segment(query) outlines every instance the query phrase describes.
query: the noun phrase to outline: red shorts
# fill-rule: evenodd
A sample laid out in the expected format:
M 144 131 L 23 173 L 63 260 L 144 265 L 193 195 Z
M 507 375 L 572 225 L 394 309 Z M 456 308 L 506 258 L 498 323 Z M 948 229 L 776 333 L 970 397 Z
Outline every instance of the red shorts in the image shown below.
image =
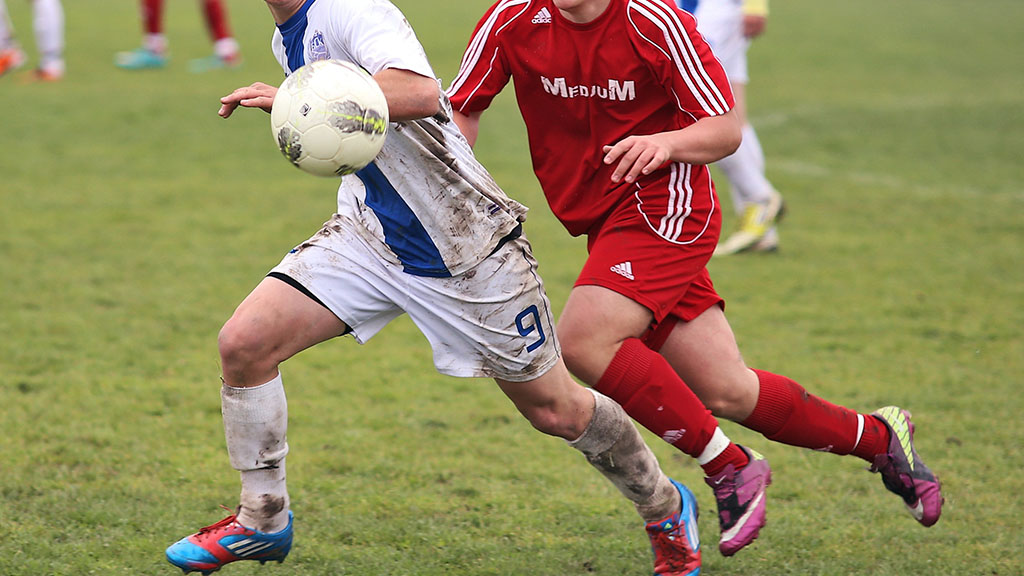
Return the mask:
M 724 306 L 724 301 L 716 292 L 707 269 L 707 264 L 718 242 L 721 226 L 721 212 L 713 192 L 704 203 L 695 202 L 683 225 L 684 231 L 674 242 L 658 234 L 655 221 L 642 213 L 640 203 L 624 203 L 599 226 L 588 233 L 588 258 L 575 284 L 602 286 L 628 297 L 651 310 L 654 316 L 651 331 L 644 337 L 648 345 L 657 350 L 678 320 L 691 321 L 713 305 Z

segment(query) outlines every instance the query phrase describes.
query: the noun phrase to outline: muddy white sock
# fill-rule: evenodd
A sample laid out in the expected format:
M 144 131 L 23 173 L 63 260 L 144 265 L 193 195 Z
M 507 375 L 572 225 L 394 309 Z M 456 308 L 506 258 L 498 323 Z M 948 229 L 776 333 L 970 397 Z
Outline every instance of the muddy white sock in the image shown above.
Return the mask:
M 583 453 L 589 462 L 616 486 L 622 494 L 632 501 L 645 522 L 657 522 L 678 511 L 680 504 L 678 492 L 661 469 L 656 457 L 643 440 L 639 432 L 621 407 L 611 399 L 590 388 L 595 400 L 594 415 L 583 434 L 568 444 Z
M 287 425 L 287 404 L 281 377 L 279 373 L 276 378 L 263 385 L 247 388 L 237 388 L 224 385 L 221 392 L 224 429 L 231 466 L 240 471 L 241 483 L 240 506 L 237 520 L 243 525 L 264 532 L 278 532 L 287 525 L 290 502 L 286 486 L 285 459 L 288 449 L 286 437 Z

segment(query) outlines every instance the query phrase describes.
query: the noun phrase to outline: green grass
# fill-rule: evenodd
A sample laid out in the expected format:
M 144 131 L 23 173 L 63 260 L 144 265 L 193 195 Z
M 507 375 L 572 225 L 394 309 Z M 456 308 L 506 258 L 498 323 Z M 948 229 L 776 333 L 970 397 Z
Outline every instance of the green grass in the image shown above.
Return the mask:
M 791 376 L 826 398 L 864 411 L 893 402 L 914 410 L 919 449 L 942 478 L 947 502 L 941 522 L 929 530 L 918 528 L 860 461 L 776 445 L 732 423 L 722 423 L 728 434 L 766 454 L 774 467 L 768 526 L 753 547 L 728 560 L 717 554 L 714 503 L 694 463 L 650 438 L 667 471 L 694 487 L 703 508 L 704 573 L 793 575 L 1024 574 L 1022 376 L 1024 368 L 1024 74 L 1024 6 L 1017 1 L 867 0 L 855 4 L 792 0 L 774 3 L 769 30 L 751 51 L 750 114 L 767 152 L 769 176 L 789 201 L 781 253 L 716 261 L 712 271 L 749 364 Z M 291 245 L 306 238 L 334 209 L 334 184 L 300 174 L 278 157 L 263 114 L 246 110 L 226 122 L 216 116 L 217 97 L 252 81 L 278 82 L 282 75 L 268 52 L 270 20 L 261 2 L 233 0 L 230 13 L 247 61 L 241 70 L 192 76 L 185 63 L 210 51 L 195 2 L 168 2 L 173 61 L 164 71 L 130 74 L 112 67 L 113 52 L 137 45 L 139 34 L 134 2 L 66 2 L 69 76 L 59 85 L 25 85 L 23 72 L 0 78 L 0 438 L 0 575 L 173 574 L 162 553 L 171 541 L 220 517 L 217 504 L 235 505 L 238 475 L 228 466 L 219 418 L 217 331 L 234 307 Z M 561 442 L 533 432 L 492 384 L 435 375 L 424 338 L 403 318 L 364 347 L 344 339 L 304 353 L 284 366 L 291 412 L 289 475 L 299 537 L 286 565 L 227 567 L 229 574 L 638 575 L 649 573 L 649 551 L 637 518 L 616 492 Z M 581 240 L 568 238 L 547 210 L 530 171 L 523 130 L 512 100 L 505 94 L 485 116 L 478 154 L 510 194 L 533 207 L 527 227 L 555 306 L 562 306 L 584 252 Z M 401 0 L 442 79 L 450 82 L 469 33 L 488 1 Z M 31 49 L 31 15 L 27 2 L 7 3 L 22 41 Z

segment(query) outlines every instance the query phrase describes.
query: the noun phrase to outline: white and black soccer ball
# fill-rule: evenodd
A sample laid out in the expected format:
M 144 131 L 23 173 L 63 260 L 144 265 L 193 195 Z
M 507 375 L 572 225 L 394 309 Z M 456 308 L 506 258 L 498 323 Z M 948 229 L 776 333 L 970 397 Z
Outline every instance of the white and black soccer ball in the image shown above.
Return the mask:
M 340 176 L 356 172 L 371 162 L 383 146 L 388 129 L 389 113 L 385 96 L 372 76 L 355 64 L 339 60 L 321 60 L 305 65 L 288 76 L 278 90 L 272 107 L 271 122 L 273 136 L 284 157 L 303 171 L 319 176 Z

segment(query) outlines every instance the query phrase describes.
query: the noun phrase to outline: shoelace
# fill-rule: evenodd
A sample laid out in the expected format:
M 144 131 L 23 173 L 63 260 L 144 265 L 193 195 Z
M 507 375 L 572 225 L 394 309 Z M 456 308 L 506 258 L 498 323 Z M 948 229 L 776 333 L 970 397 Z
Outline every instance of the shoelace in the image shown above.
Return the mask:
M 682 528 L 682 522 L 673 522 L 673 527 L 667 531 L 659 530 L 652 537 L 652 543 L 656 553 L 656 569 L 669 570 L 679 570 L 684 568 L 692 559 L 692 552 L 689 545 L 685 546 L 685 553 L 681 555 L 672 553 L 678 548 L 676 542 L 678 538 L 675 534 Z M 657 554 L 658 550 L 664 554 Z
M 231 509 L 221 505 L 220 507 L 233 514 L 211 525 L 201 528 L 196 535 L 197 539 L 204 540 L 220 530 L 230 527 L 232 524 L 236 524 L 237 516 L 237 511 L 232 511 Z

